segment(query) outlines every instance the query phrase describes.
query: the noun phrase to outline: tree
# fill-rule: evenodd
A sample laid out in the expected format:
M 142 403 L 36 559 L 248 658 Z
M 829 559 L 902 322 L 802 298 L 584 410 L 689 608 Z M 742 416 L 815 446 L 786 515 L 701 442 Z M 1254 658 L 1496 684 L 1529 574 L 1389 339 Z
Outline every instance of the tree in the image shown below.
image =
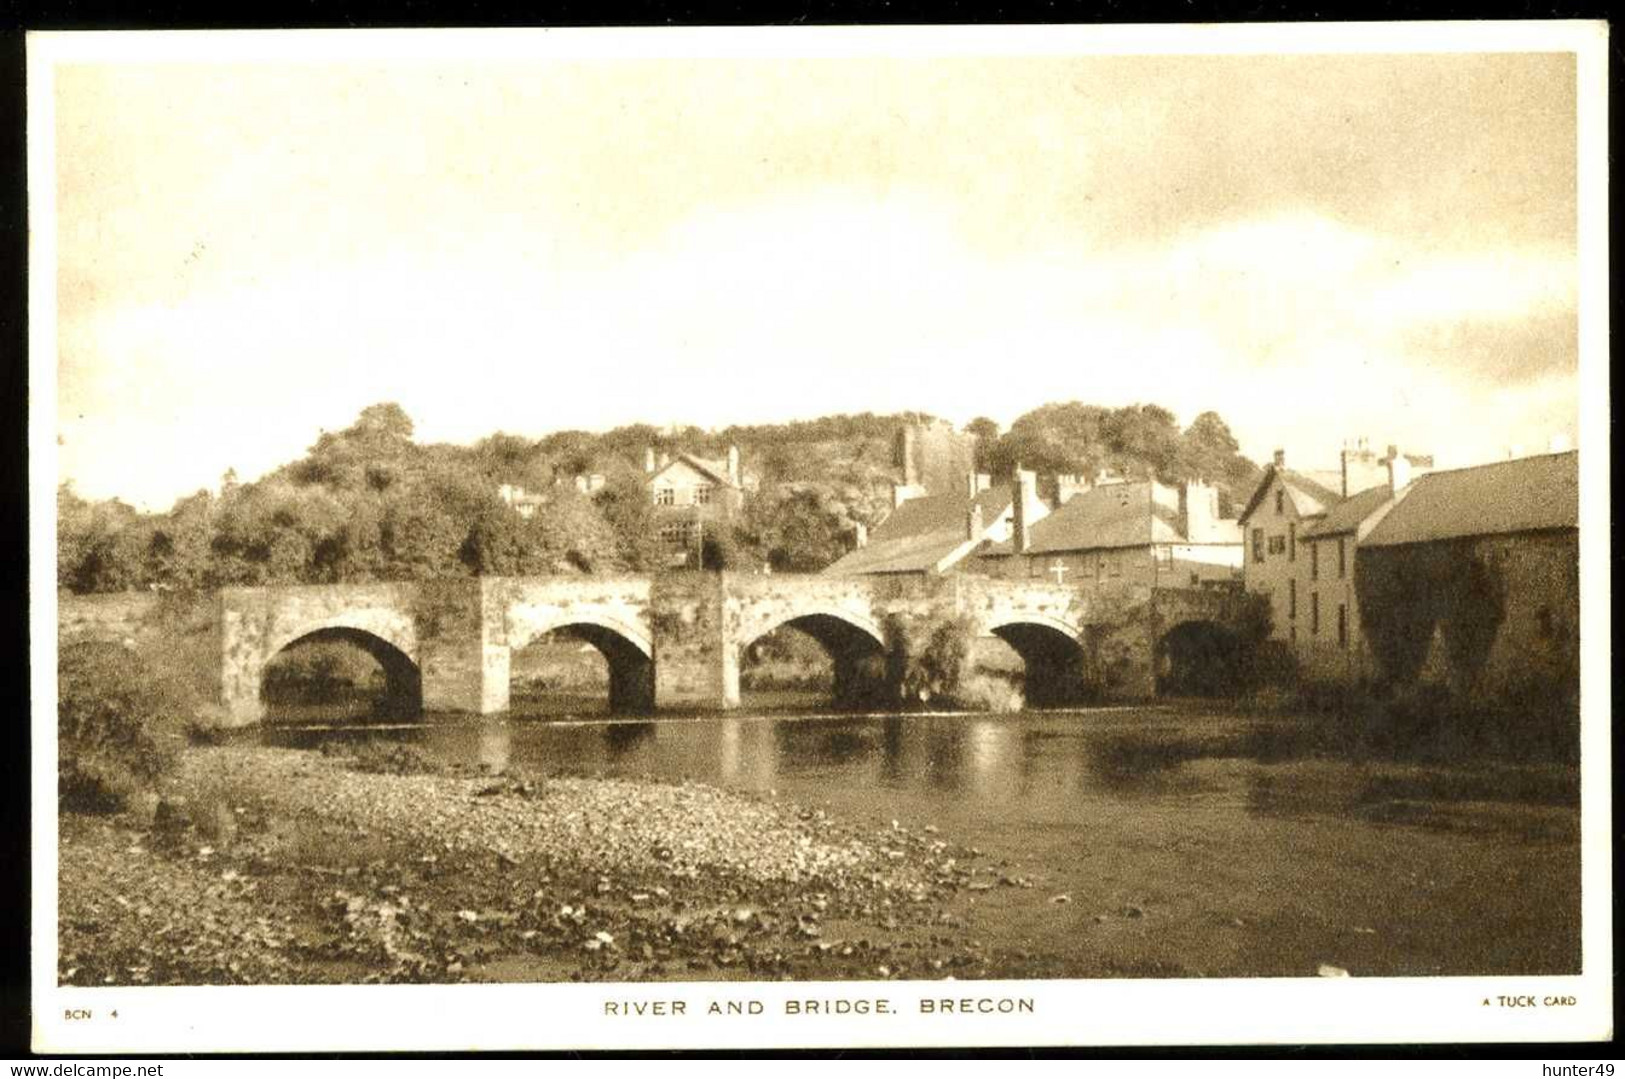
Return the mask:
M 154 523 L 147 549 L 147 578 L 169 588 L 192 589 L 207 587 L 214 581 L 215 500 L 207 490 L 201 490 L 191 496 L 178 500 L 168 513 Z
M 740 538 L 747 547 L 754 548 L 766 563 L 778 572 L 818 572 L 845 554 L 856 525 L 850 503 L 839 497 L 840 492 L 828 484 L 795 483 L 781 485 L 770 492 L 763 492 L 747 504 L 740 527 Z
M 993 458 L 1000 434 L 998 424 L 988 417 L 980 416 L 970 421 L 964 428 L 965 433 L 972 435 L 976 440 L 974 454 L 975 469 L 980 472 L 993 472 Z
M 619 562 L 634 572 L 652 572 L 662 567 L 664 556 L 655 511 L 651 502 L 647 485 L 641 471 L 624 468 L 611 473 L 593 499 L 598 511 L 614 535 Z

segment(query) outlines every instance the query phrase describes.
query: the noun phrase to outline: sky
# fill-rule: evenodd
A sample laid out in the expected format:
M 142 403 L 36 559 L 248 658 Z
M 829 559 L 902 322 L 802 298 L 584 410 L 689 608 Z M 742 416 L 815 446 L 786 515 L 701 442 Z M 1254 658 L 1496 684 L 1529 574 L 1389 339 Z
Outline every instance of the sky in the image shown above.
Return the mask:
M 1184 422 L 1213 408 L 1257 461 L 1281 446 L 1302 467 L 1333 466 L 1343 439 L 1363 437 L 1464 465 L 1578 433 L 1575 60 L 1570 54 L 538 60 L 73 64 L 55 69 L 59 472 L 82 494 L 160 508 L 233 470 L 248 480 L 290 459 L 376 401 L 399 401 L 425 441 L 469 442 L 498 430 L 526 436 L 639 422 L 716 426 L 860 411 L 924 410 L 962 423 L 983 414 L 1003 425 L 1046 401 L 1164 404 Z

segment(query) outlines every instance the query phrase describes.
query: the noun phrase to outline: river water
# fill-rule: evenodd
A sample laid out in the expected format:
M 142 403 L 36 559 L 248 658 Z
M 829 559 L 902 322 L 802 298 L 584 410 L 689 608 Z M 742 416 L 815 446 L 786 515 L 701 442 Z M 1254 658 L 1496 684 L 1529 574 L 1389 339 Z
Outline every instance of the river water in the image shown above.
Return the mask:
M 1579 968 L 1577 816 L 1560 769 L 1509 784 L 1503 771 L 1382 765 L 1317 758 L 1302 748 L 1291 721 L 1264 721 L 1199 704 L 998 715 L 853 715 L 761 713 L 663 720 L 433 717 L 414 724 L 314 723 L 266 726 L 264 738 L 274 744 L 307 746 L 326 739 L 386 737 L 413 741 L 448 762 L 560 772 L 698 781 L 821 807 L 854 823 L 934 827 L 950 842 L 975 849 L 1013 883 L 966 899 L 967 924 L 1001 950 L 1028 958 L 1033 976 L 1312 975 L 1323 964 L 1376 975 L 1555 973 Z

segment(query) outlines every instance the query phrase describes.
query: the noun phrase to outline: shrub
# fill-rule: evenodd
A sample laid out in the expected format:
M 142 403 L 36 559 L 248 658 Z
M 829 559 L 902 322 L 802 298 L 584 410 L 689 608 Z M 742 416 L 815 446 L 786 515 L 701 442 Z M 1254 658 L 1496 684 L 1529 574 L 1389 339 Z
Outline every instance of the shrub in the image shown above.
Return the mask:
M 59 800 L 64 809 L 104 813 L 123 809 L 137 793 L 156 789 L 159 780 L 173 769 L 184 740 L 183 732 L 196 704 L 189 689 L 181 680 L 160 674 L 133 651 L 119 645 L 95 643 L 64 648 L 59 656 Z
M 977 673 L 963 680 L 953 696 L 953 703 L 958 707 L 972 710 L 1002 713 L 1018 712 L 1025 706 L 1022 691 L 1008 679 L 983 673 Z
M 925 624 L 912 626 L 893 615 L 886 622 L 888 678 L 897 696 L 905 702 L 953 701 L 972 665 L 972 648 L 975 637 L 975 625 L 965 616 L 929 619 Z

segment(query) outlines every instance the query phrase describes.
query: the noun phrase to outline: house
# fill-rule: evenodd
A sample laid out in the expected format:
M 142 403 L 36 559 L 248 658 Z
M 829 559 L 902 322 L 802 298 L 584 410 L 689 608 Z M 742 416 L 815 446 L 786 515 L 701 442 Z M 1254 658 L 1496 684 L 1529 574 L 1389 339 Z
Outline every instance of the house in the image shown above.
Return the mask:
M 1018 470 L 1016 483 L 994 485 L 986 474 L 967 473 L 956 492 L 907 498 L 869 533 L 864 543 L 824 570 L 832 575 L 934 576 L 965 568 L 967 560 L 983 546 L 1007 541 L 1014 528 L 1043 519 L 1051 510 L 1037 495 L 1037 478 L 1034 472 Z
M 514 509 L 522 518 L 529 519 L 535 516 L 538 509 L 549 501 L 547 496 L 529 492 L 521 486 L 504 483 L 498 487 L 498 497 L 506 504 Z
M 1344 445 L 1337 470 L 1299 470 L 1287 468 L 1284 450 L 1278 450 L 1238 519 L 1246 540 L 1243 574 L 1246 590 L 1269 597 L 1273 639 L 1289 644 L 1300 661 L 1328 676 L 1362 674 L 1368 669 L 1369 657 L 1360 634 L 1353 580 L 1353 549 L 1395 499 L 1402 498 L 1412 476 L 1433 466 L 1431 456 L 1402 454 L 1393 446 L 1379 459 L 1363 439 Z
M 1433 473 L 1417 478 L 1408 491 L 1360 540 L 1357 566 L 1364 595 L 1380 594 L 1379 584 L 1398 583 L 1387 590 L 1398 610 L 1365 610 L 1362 619 L 1366 632 L 1393 630 L 1393 614 L 1432 627 L 1433 635 L 1419 677 L 1448 679 L 1457 690 L 1500 700 L 1528 698 L 1556 708 L 1578 694 L 1579 620 L 1578 522 L 1579 502 L 1578 453 L 1567 451 Z
M 671 556 L 673 566 L 696 563 L 709 525 L 726 523 L 741 511 L 748 489 L 755 487 L 755 478 L 743 473 L 738 447 L 729 446 L 725 459 L 714 460 L 687 453 L 657 455 L 652 447 L 646 450 L 644 466 L 649 497 L 656 511 L 660 535 Z
M 978 562 L 986 573 L 1007 578 L 1046 579 L 1087 588 L 1133 585 L 1156 587 L 1197 587 L 1238 583 L 1242 563 L 1241 532 L 1237 521 L 1219 518 L 1217 488 L 1201 483 L 1186 483 L 1177 489 L 1153 480 L 1133 481 L 1104 476 L 1082 490 L 1062 480 L 1059 505 L 1052 513 L 979 552 Z

